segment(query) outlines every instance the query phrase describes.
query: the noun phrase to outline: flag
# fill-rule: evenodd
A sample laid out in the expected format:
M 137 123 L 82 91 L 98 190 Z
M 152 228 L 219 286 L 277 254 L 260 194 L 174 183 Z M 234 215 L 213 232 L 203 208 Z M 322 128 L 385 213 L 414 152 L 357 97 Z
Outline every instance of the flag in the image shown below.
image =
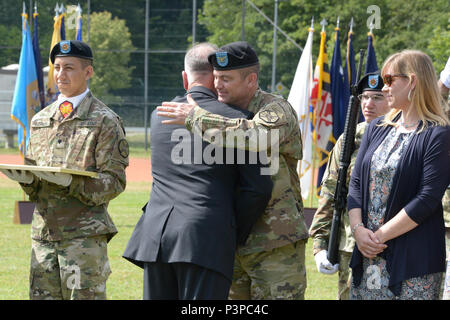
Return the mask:
M 49 68 L 47 86 L 47 104 L 54 102 L 57 98 L 58 93 L 58 89 L 55 82 L 54 83 L 53 75 L 53 71 L 54 69 L 53 64 L 50 59 L 50 53 L 49 55 Z M 50 52 L 55 45 L 61 41 L 61 35 L 60 31 L 61 25 L 61 19 L 59 15 L 57 14 L 54 18 L 54 27 L 51 44 L 50 47 Z
M 76 40 L 82 41 L 82 15 L 81 17 L 82 10 L 79 4 L 78 5 L 76 11 L 77 12 L 76 23 Z
M 35 61 L 35 65 L 36 69 L 39 92 L 40 109 L 41 108 L 42 110 L 45 106 L 45 92 L 42 67 L 41 64 L 41 56 L 39 47 L 38 30 L 38 14 L 36 11 L 33 15 L 34 27 L 33 34 L 33 38 L 32 42 L 33 46 L 33 50 Z
M 330 74 L 331 78 L 331 97 L 332 103 L 333 125 L 333 145 L 342 133 L 344 132 L 345 120 L 350 92 L 348 82 L 344 81 L 344 71 L 341 65 L 341 59 L 339 35 L 339 27 L 335 27 L 335 44 L 332 58 Z
M 373 45 L 373 33 L 369 31 L 368 36 L 368 42 L 367 55 L 365 69 L 365 74 L 377 71 L 378 69 L 377 64 L 375 51 Z
M 66 40 L 65 27 L 65 20 L 64 18 L 65 16 L 63 4 L 61 8 L 62 10 L 62 11 L 60 15 L 60 37 L 61 41 L 64 40 Z
M 29 28 L 27 26 L 27 20 L 28 16 L 24 11 L 22 18 L 22 46 L 20 54 L 19 64 L 11 110 L 11 118 L 18 123 L 18 138 L 19 150 L 22 157 L 25 157 L 26 149 L 29 139 L 29 124 L 33 115 L 34 115 L 39 107 L 38 86 L 35 61 Z
M 314 117 L 313 122 L 314 126 L 313 139 L 319 158 L 319 169 L 317 181 L 317 194 L 320 190 L 320 185 L 323 174 L 325 170 L 329 153 L 333 145 L 332 141 L 332 126 L 333 122 L 332 115 L 332 110 L 330 84 L 330 76 L 328 66 L 328 56 L 326 50 L 326 34 L 323 29 L 321 32 L 321 39 L 319 53 L 315 69 L 313 81 L 313 87 L 311 95 L 311 100 L 314 110 Z
M 302 196 L 305 200 L 308 197 L 313 179 L 313 160 L 312 137 L 312 115 L 311 92 L 313 76 L 312 57 L 313 28 L 309 28 L 309 32 L 307 40 L 297 67 L 295 75 L 288 98 L 288 101 L 295 110 L 297 114 L 302 137 L 303 147 L 303 158 L 300 162 L 298 170 L 300 178 Z

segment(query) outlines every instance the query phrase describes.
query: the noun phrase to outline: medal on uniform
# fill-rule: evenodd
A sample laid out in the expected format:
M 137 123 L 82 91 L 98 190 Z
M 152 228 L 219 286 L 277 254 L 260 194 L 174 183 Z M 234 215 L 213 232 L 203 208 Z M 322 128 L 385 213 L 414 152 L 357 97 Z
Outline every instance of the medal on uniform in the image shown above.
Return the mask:
M 71 113 L 73 109 L 73 105 L 72 103 L 68 101 L 65 101 L 60 104 L 59 109 L 63 117 L 65 118 Z

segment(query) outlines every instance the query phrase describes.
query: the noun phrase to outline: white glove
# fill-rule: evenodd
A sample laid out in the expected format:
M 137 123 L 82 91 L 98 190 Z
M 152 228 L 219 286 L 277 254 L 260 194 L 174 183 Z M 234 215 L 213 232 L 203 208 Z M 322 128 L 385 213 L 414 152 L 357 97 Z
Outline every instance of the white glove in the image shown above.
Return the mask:
M 17 182 L 27 184 L 31 184 L 34 180 L 34 176 L 30 172 L 23 170 L 5 169 L 1 169 L 1 172 L 11 179 L 17 181 Z
M 72 176 L 71 174 L 63 173 L 59 173 L 40 171 L 33 171 L 34 174 L 40 178 L 48 181 L 52 183 L 60 185 L 66 187 L 70 185 L 72 180 Z
M 337 272 L 339 268 L 339 264 L 332 265 L 330 261 L 327 258 L 327 250 L 322 250 L 319 252 L 314 256 L 317 268 L 320 273 L 327 274 L 333 274 Z

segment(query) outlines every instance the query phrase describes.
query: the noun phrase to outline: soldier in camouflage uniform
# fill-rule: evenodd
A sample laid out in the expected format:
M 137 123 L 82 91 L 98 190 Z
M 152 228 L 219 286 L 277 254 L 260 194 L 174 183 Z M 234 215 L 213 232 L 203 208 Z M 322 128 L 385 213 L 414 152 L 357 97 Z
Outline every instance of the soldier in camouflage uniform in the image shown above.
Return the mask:
M 93 96 L 87 88 L 87 82 L 93 73 L 91 49 L 85 44 L 78 41 L 62 41 L 51 50 L 51 59 L 55 67 L 54 78 L 61 93 L 58 100 L 35 115 L 31 121 L 30 137 L 26 157 L 26 164 L 66 168 L 98 172 L 98 178 L 57 173 L 15 174 L 23 189 L 36 204 L 31 228 L 32 246 L 30 280 L 30 299 L 106 299 L 106 280 L 111 273 L 107 253 L 107 242 L 118 232 L 107 210 L 109 201 L 124 191 L 126 183 L 125 169 L 128 165 L 128 147 L 121 119 L 105 105 Z
M 198 133 L 209 142 L 208 137 L 202 134 L 207 130 L 213 136 L 222 135 L 221 144 L 226 147 L 245 149 L 253 151 L 268 151 L 272 159 L 271 166 L 275 167 L 271 175 L 274 186 L 271 199 L 263 215 L 256 223 L 245 245 L 238 247 L 235 260 L 233 280 L 230 292 L 230 299 L 303 299 L 306 287 L 305 248 L 308 236 L 308 231 L 305 223 L 298 175 L 296 170 L 298 161 L 302 159 L 302 142 L 296 113 L 289 103 L 280 97 L 260 90 L 258 86 L 259 63 L 255 51 L 245 42 L 235 42 L 220 48 L 218 52 L 208 57 L 214 68 L 215 80 L 219 101 L 247 109 L 255 114 L 253 120 L 241 119 L 231 119 L 206 112 L 191 99 L 189 104 L 164 103 L 159 109 L 158 115 L 169 117 L 164 123 L 185 124 L 188 130 Z M 241 133 L 249 139 L 226 139 L 237 132 Z M 254 140 L 266 134 L 267 142 L 258 145 Z
M 343 145 L 343 136 L 341 135 L 337 141 L 335 146 L 331 152 L 325 172 L 322 181 L 321 193 L 319 199 L 319 205 L 314 217 L 309 231 L 312 238 L 313 236 L 313 252 L 314 253 L 318 271 L 325 274 L 332 274 L 339 270 L 338 299 L 343 300 L 349 300 L 350 272 L 349 264 L 355 241 L 352 235 L 350 228 L 349 218 L 346 211 L 341 218 L 339 248 L 339 264 L 334 266 L 327 260 L 327 255 L 328 243 L 332 221 L 334 205 L 334 194 L 336 187 L 338 177 L 339 159 Z M 354 151 L 352 154 L 347 176 L 347 187 L 356 158 L 362 137 L 369 122 L 374 119 L 387 113 L 389 109 L 386 100 L 381 92 L 383 85 L 383 81 L 379 73 L 369 73 L 364 76 L 358 84 L 358 92 L 365 121 L 357 125 L 355 137 Z

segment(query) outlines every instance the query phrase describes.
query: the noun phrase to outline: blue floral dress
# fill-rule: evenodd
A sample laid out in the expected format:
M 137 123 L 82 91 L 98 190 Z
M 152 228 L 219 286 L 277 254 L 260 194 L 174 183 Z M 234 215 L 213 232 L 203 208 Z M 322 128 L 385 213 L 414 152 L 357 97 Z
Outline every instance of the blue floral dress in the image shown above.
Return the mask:
M 374 153 L 371 162 L 369 186 L 370 200 L 368 210 L 368 221 L 366 227 L 374 232 L 382 226 L 384 221 L 387 202 L 399 160 L 406 149 L 412 136 L 413 132 L 405 133 L 394 127 L 386 137 Z M 355 300 L 399 300 L 422 299 L 426 300 L 439 299 L 441 277 L 443 273 L 436 273 L 410 279 L 403 281 L 400 296 L 396 296 L 388 289 L 389 275 L 386 269 L 386 260 L 378 256 L 372 259 L 363 257 L 363 274 L 361 282 L 359 286 L 355 287 L 352 281 L 350 292 L 350 299 Z

